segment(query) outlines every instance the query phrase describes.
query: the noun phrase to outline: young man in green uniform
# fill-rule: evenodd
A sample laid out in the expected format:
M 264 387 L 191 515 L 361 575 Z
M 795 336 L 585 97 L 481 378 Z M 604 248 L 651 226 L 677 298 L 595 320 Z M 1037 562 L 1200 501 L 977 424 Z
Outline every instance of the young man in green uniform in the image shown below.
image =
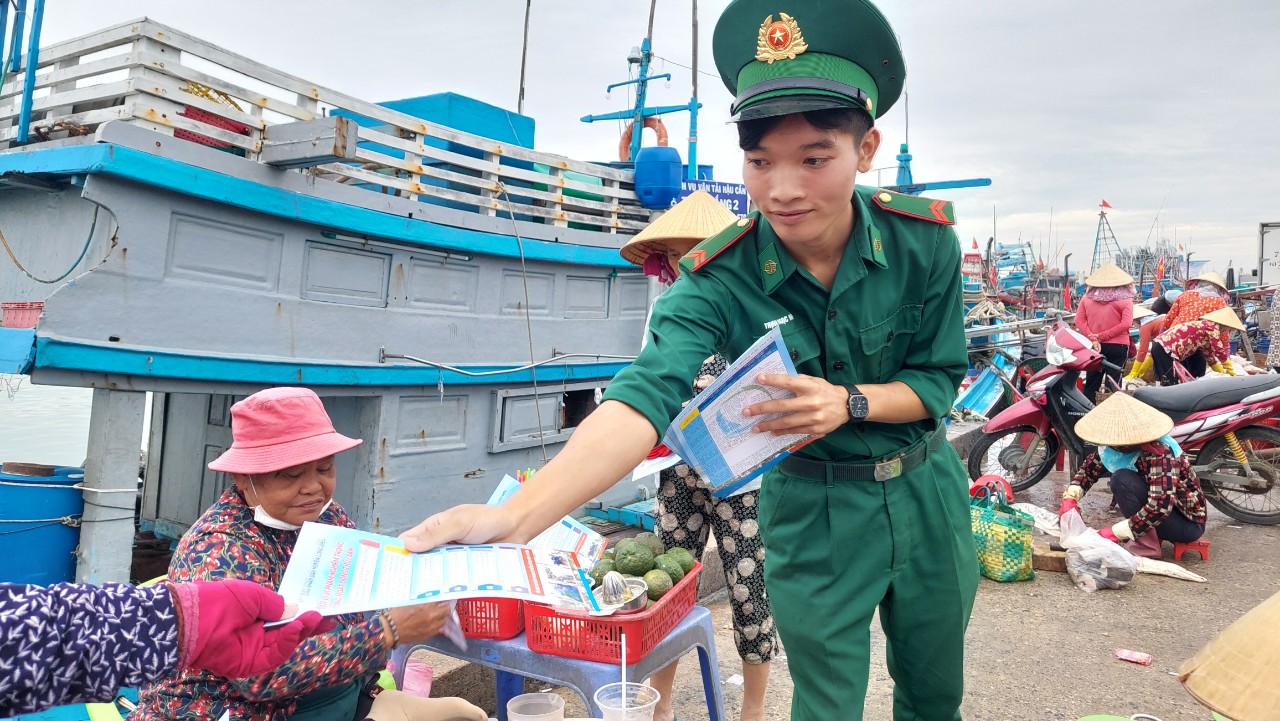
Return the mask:
M 884 17 L 866 0 L 734 0 L 715 26 L 714 53 L 721 76 L 736 98 L 732 109 L 745 155 L 744 181 L 759 210 L 685 255 L 680 279 L 654 304 L 650 341 L 634 364 L 618 374 L 605 392 L 606 402 L 579 427 L 561 452 L 501 508 L 464 506 L 436 515 L 405 535 L 415 551 L 452 541 L 526 540 L 621 478 L 643 458 L 680 408 L 693 373 L 713 350 L 733 359 L 772 327 L 780 328 L 800 376 L 763 376 L 760 382 L 793 390 L 795 398 L 759 403 L 752 414 L 786 411 L 786 416 L 756 425 L 758 431 L 813 433 L 821 437 L 773 469 L 763 482 L 759 523 L 768 557 L 766 584 L 794 683 L 793 720 L 860 719 L 868 680 L 869 624 L 877 607 L 886 636 L 896 721 L 958 719 L 963 687 L 963 639 L 979 577 L 969 520 L 966 476 L 942 424 L 967 366 L 958 244 L 951 204 L 855 186 L 855 175 L 869 171 L 881 138 L 873 123 L 899 97 L 905 70 L 896 38 Z

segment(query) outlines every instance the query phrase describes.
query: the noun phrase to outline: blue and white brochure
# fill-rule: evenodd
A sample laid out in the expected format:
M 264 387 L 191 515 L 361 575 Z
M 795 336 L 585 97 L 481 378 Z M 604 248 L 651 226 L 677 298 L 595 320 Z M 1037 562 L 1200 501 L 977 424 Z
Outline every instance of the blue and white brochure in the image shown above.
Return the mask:
M 765 401 L 796 397 L 791 391 L 759 384 L 757 378 L 763 374 L 796 376 L 796 371 L 779 330 L 775 327 L 758 340 L 725 370 L 710 386 L 692 399 L 667 429 L 662 441 L 706 481 L 716 497 L 724 498 L 759 489 L 762 474 L 780 461 L 793 450 L 813 439 L 809 434 L 775 435 L 769 432 L 757 433 L 752 428 L 758 423 L 776 418 L 782 414 L 771 414 L 747 417 L 741 412 L 748 406 Z

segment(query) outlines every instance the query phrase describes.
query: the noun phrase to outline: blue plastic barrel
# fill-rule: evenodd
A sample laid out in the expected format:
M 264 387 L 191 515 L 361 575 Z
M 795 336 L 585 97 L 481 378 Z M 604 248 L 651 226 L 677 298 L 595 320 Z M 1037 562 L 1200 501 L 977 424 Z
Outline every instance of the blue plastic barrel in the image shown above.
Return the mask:
M 58 466 L 52 476 L 30 476 L 0 473 L 0 582 L 46 585 L 74 580 L 76 564 L 75 552 L 79 541 L 79 520 L 83 512 L 82 491 L 74 486 L 83 480 L 83 468 Z M 62 519 L 74 519 L 75 525 L 70 525 Z
M 683 164 L 678 149 L 659 145 L 640 148 L 635 163 L 635 190 L 643 206 L 650 209 L 667 209 L 680 194 Z

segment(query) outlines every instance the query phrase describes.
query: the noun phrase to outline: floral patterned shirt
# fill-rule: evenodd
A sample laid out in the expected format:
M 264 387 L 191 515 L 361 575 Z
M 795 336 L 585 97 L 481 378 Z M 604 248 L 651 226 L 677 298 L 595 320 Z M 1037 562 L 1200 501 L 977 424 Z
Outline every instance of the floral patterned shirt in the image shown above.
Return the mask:
M 167 584 L 143 589 L 119 584 L 102 585 L 58 584 L 47 587 L 3 583 L 0 587 L 0 718 L 28 713 L 63 704 L 110 701 L 122 685 L 144 684 L 173 672 L 179 662 L 178 611 Z
M 304 640 L 285 664 L 272 673 L 246 679 L 231 680 L 201 672 L 189 672 L 141 689 L 139 706 L 130 721 L 154 721 L 177 719 L 208 721 L 228 712 L 234 721 L 283 721 L 295 711 L 297 697 L 318 689 L 372 678 L 390 659 L 379 621 L 352 614 L 338 617 L 339 629 Z M 175 581 L 213 580 L 229 578 L 244 579 L 277 589 L 297 539 L 297 532 L 272 529 L 253 522 L 253 512 L 233 486 L 210 507 L 181 539 L 170 566 L 169 577 Z M 318 522 L 351 528 L 355 525 L 340 506 L 333 504 L 319 517 Z
M 1189 290 L 1177 296 L 1165 318 L 1165 328 L 1170 329 L 1180 324 L 1198 320 L 1206 314 L 1228 306 L 1222 297 L 1215 295 L 1206 295 L 1194 290 Z M 1220 334 L 1224 343 L 1229 344 L 1228 332 L 1224 330 Z
M 1193 522 L 1204 523 L 1207 518 L 1206 499 L 1201 489 L 1199 481 L 1186 452 L 1175 458 L 1167 446 L 1159 443 L 1144 444 L 1135 462 L 1137 472 L 1148 479 L 1148 501 L 1129 520 L 1131 530 L 1135 538 L 1156 527 L 1173 512 L 1178 512 Z M 1091 453 L 1084 461 L 1070 483 L 1081 486 L 1086 493 L 1100 477 L 1109 473 L 1096 453 Z
M 1225 334 L 1218 331 L 1220 327 L 1216 322 L 1201 319 L 1170 326 L 1155 339 L 1174 359 L 1183 360 L 1197 351 L 1203 351 L 1207 362 L 1211 363 L 1228 361 L 1230 354 L 1230 346 Z

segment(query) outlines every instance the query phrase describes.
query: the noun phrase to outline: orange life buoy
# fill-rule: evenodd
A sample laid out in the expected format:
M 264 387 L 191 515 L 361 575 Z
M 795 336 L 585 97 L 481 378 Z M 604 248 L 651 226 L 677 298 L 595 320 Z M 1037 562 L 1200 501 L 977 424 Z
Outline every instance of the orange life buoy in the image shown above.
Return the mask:
M 665 126 L 661 120 L 653 115 L 643 119 L 643 127 L 652 129 L 656 133 L 658 146 L 668 146 L 668 135 Z M 633 134 L 634 121 L 628 123 L 620 139 L 619 148 L 619 156 L 621 161 L 628 161 Z

